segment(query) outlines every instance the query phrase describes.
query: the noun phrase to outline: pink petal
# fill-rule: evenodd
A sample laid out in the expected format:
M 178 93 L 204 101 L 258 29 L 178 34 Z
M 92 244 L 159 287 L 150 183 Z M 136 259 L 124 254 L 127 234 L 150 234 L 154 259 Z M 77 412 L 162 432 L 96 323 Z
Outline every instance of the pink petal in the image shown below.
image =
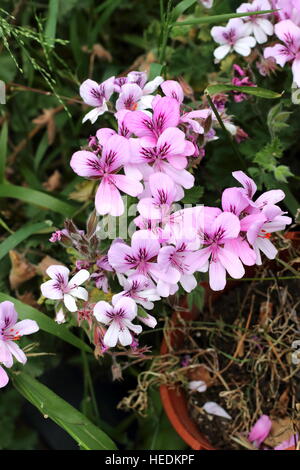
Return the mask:
M 173 98 L 163 97 L 157 103 L 154 107 L 153 118 L 153 122 L 155 123 L 155 127 L 162 133 L 166 129 L 169 127 L 175 127 L 178 125 L 180 117 L 180 112 L 179 110 L 180 106 L 178 102 Z
M 164 94 L 169 97 L 172 98 L 176 99 L 179 103 L 182 103 L 184 99 L 184 95 L 183 90 L 179 83 L 177 81 L 171 80 L 166 80 L 161 84 L 161 88 Z
M 212 290 L 216 291 L 223 290 L 226 284 L 226 271 L 221 262 L 217 261 L 212 261 L 211 259 L 209 267 L 209 283 Z
M 15 328 L 18 337 L 19 336 L 28 335 L 36 332 L 39 330 L 39 326 L 38 325 L 35 321 L 28 319 L 16 323 Z
M 129 130 L 138 137 L 147 137 L 151 141 L 156 142 L 156 139 L 152 129 L 152 119 L 143 112 L 141 111 L 132 111 L 134 112 L 127 113 L 124 119 L 124 123 Z
M 41 285 L 41 291 L 43 296 L 50 299 L 54 300 L 58 300 L 63 298 L 63 294 L 61 289 L 58 285 L 57 281 L 55 280 L 49 280 L 42 284 Z
M 236 180 L 240 182 L 246 191 L 248 198 L 252 198 L 257 189 L 257 187 L 254 181 L 250 178 L 242 171 L 235 171 L 231 174 Z
M 241 188 L 236 188 L 232 187 L 234 188 L 228 188 L 223 191 L 222 198 L 222 207 L 224 211 L 230 212 L 238 216 L 240 215 L 240 214 L 249 204 L 248 200 L 245 198 L 240 189 Z
M 170 205 L 174 202 L 176 194 L 176 189 L 174 184 L 171 178 L 167 174 L 161 173 L 153 173 L 149 178 L 149 183 L 151 192 L 154 199 L 156 203 L 160 205 L 165 204 Z
M 114 306 L 114 312 L 116 312 L 120 310 L 123 312 L 122 317 L 127 319 L 131 321 L 131 320 L 135 318 L 137 314 L 137 306 L 134 300 L 128 297 L 121 297 L 117 299 L 113 299 L 112 302 Z
M 146 255 L 145 259 L 149 260 L 153 258 L 157 255 L 160 248 L 160 244 L 154 234 L 146 230 L 139 230 L 133 234 L 132 239 L 132 249 L 134 254 L 138 255 L 140 250 L 145 251 Z
M 116 134 L 116 131 L 110 128 L 101 128 L 96 132 L 96 136 L 100 144 L 101 145 L 105 145 L 109 138 Z
M 104 144 L 103 149 L 102 156 L 100 160 L 101 164 L 105 166 L 105 170 L 109 173 L 112 173 L 117 170 L 128 161 L 129 157 L 129 145 L 128 141 L 125 137 L 115 134 Z
M 125 193 L 135 197 L 142 193 L 143 189 L 144 189 L 142 184 L 138 181 L 126 175 L 119 175 L 119 174 L 113 176 L 113 180 L 115 184 L 119 189 Z
M 15 324 L 17 320 L 18 316 L 13 303 L 9 301 L 4 301 L 0 303 L 0 329 L 3 328 L 7 328 Z
M 13 358 L 11 353 L 8 347 L 8 343 L 3 341 L 0 341 L 0 363 L 3 363 L 5 366 L 9 368 L 12 367 L 13 363 Z
M 25 364 L 27 361 L 26 355 L 24 353 L 18 345 L 12 341 L 8 341 L 7 345 L 10 351 L 17 360 L 19 362 L 23 364 Z
M 264 49 L 264 58 L 267 58 L 266 59 L 271 57 L 275 59 L 277 64 L 283 67 L 288 61 L 293 59 L 293 56 L 285 46 L 281 44 L 276 44 L 272 47 L 268 47 Z
M 297 84 L 298 87 L 300 87 L 300 59 L 295 59 L 292 66 L 293 77 L 293 81 Z
M 9 382 L 9 378 L 7 374 L 4 369 L 0 366 L 0 388 L 1 388 L 5 387 L 8 383 Z
M 143 94 L 146 95 L 152 94 L 164 81 L 163 77 L 159 76 L 157 76 L 152 80 L 145 84 L 144 88 L 143 89 Z
M 106 180 L 103 179 L 100 184 L 96 193 L 95 200 L 95 206 L 98 214 L 103 215 L 109 214 L 115 216 L 119 216 L 123 214 L 124 210 L 124 206 L 119 190 L 115 186 L 115 185 Z
M 260 208 L 261 208 L 267 204 L 275 204 L 278 202 L 282 201 L 285 197 L 285 193 L 281 190 L 271 190 L 264 193 L 255 201 L 255 205 Z
M 143 94 L 142 89 L 135 83 L 126 83 L 128 84 L 124 84 L 121 88 L 121 92 L 116 102 L 116 107 L 117 111 L 122 110 L 120 109 L 125 109 L 134 111 L 136 109 L 137 103 L 142 96 Z
M 125 273 L 134 266 L 133 264 L 129 261 L 133 259 L 133 263 L 135 263 L 132 248 L 124 243 L 115 243 L 111 245 L 111 246 L 108 252 L 108 259 L 110 264 L 117 272 L 121 273 Z
M 239 279 L 243 277 L 245 273 L 245 269 L 244 269 L 243 265 L 237 255 L 230 251 L 224 248 L 219 248 L 218 251 L 218 258 L 219 260 L 230 275 L 232 277 L 235 279 Z
M 281 21 L 275 25 L 275 33 L 280 40 L 288 45 L 289 48 L 296 48 L 300 43 L 300 29 L 294 22 L 289 19 L 283 21 Z
M 120 344 L 125 347 L 130 345 L 132 342 L 132 336 L 128 328 L 126 327 L 122 327 L 124 328 L 120 329 L 118 337 Z
M 78 310 L 77 307 L 76 301 L 74 297 L 70 294 L 64 294 L 63 299 L 64 304 L 67 309 L 71 312 L 75 312 Z
M 80 176 L 88 178 L 98 178 L 103 174 L 100 164 L 100 159 L 93 153 L 89 151 L 76 151 L 72 156 L 70 163 L 70 165 L 74 172 Z
M 103 341 L 106 346 L 111 347 L 115 347 L 118 341 L 118 340 L 120 329 L 119 323 L 116 321 L 114 321 L 113 320 L 104 336 Z
M 106 325 L 110 323 L 112 318 L 113 307 L 107 302 L 103 301 L 100 301 L 95 304 L 93 312 L 94 315 L 98 321 Z
M 91 106 L 97 107 L 102 105 L 103 101 L 103 97 L 101 95 L 101 90 L 97 82 L 89 79 L 83 82 L 80 87 L 79 91 L 81 96 L 85 103 L 89 104 Z
M 223 212 L 215 218 L 212 224 L 212 232 L 215 233 L 221 232 L 222 234 L 221 236 L 223 240 L 230 238 L 235 238 L 239 235 L 240 231 L 240 222 L 237 216 L 231 213 L 227 212 Z

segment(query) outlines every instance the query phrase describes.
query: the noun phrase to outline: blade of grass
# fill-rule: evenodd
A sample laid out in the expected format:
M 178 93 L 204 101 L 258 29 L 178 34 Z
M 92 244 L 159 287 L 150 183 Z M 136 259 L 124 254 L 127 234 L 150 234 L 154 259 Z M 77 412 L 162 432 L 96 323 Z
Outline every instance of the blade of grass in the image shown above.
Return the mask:
M 70 344 L 80 349 L 88 352 L 92 352 L 92 351 L 88 344 L 85 343 L 72 333 L 68 329 L 65 325 L 58 325 L 54 320 L 38 310 L 0 291 L 0 302 L 8 300 L 14 303 L 16 309 L 21 320 L 27 319 L 31 319 L 37 322 L 41 330 L 53 335 Z
M 0 138 L 0 184 L 4 183 L 5 181 L 5 171 L 7 152 L 8 128 L 7 121 L 4 121 L 1 131 Z
M 239 18 L 247 16 L 267 14 L 268 13 L 276 12 L 277 10 L 273 9 L 275 10 L 266 10 L 253 12 L 241 13 L 231 13 L 219 15 L 205 16 L 197 18 L 191 19 L 187 21 L 174 22 L 171 26 L 171 27 L 178 26 L 193 25 L 202 24 L 217 24 L 228 20 L 234 18 Z
M 32 234 L 41 232 L 43 229 L 48 228 L 52 225 L 52 221 L 47 221 L 38 223 L 34 224 L 31 224 L 24 226 L 3 241 L 0 246 L 0 260 L 11 250 L 17 246 L 23 241 L 32 235 Z
M 10 184 L 0 184 L 0 197 L 7 198 L 11 198 L 18 199 L 23 201 L 43 208 L 48 209 L 61 214 L 68 217 L 71 217 L 78 207 L 69 203 L 60 200 L 52 196 L 42 192 L 29 188 L 27 188 Z
M 48 10 L 48 18 L 46 23 L 45 32 L 45 36 L 47 39 L 50 45 L 53 45 L 54 43 L 55 38 L 56 34 L 56 27 L 58 18 L 59 0 L 51 0 L 47 3 L 49 3 Z
M 116 446 L 109 436 L 96 426 L 80 412 L 47 387 L 26 373 L 22 372 L 20 373 L 10 374 L 12 379 L 13 384 L 20 394 L 24 396 L 27 400 L 41 412 L 45 418 L 48 417 L 54 421 L 59 426 L 65 430 L 79 445 L 83 450 L 116 450 Z

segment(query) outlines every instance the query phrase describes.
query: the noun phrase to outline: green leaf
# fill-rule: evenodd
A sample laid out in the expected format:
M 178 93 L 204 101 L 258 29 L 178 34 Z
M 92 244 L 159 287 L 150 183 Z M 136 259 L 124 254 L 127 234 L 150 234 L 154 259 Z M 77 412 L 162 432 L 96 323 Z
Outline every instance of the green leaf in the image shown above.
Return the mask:
M 172 18 L 174 22 L 182 13 L 183 13 L 190 7 L 196 3 L 198 1 L 196 0 L 183 0 L 173 9 L 172 14 Z
M 1 131 L 0 138 L 0 184 L 4 183 L 5 179 L 5 170 L 7 151 L 8 132 L 8 128 L 7 121 L 4 121 Z
M 37 322 L 41 330 L 53 335 L 70 344 L 82 350 L 89 352 L 91 352 L 91 349 L 88 344 L 85 343 L 67 329 L 66 325 L 58 325 L 54 320 L 38 310 L 0 291 L 0 302 L 8 300 L 14 303 L 16 309 L 21 320 L 27 319 L 31 319 Z
M 204 192 L 204 188 L 201 186 L 194 186 L 193 188 L 186 190 L 185 189 L 185 194 L 183 200 L 181 201 L 185 204 L 195 204 L 199 203 L 200 198 L 203 196 Z
M 162 74 L 163 65 L 158 63 L 152 63 L 150 66 L 149 79 L 148 79 L 149 81 L 154 79 L 156 77 Z
M 52 223 L 51 221 L 46 221 L 38 223 L 34 224 L 31 224 L 24 226 L 20 229 L 14 233 L 1 243 L 0 248 L 0 260 L 11 250 L 15 248 L 19 244 L 33 234 L 42 231 L 42 230 L 50 227 Z
M 42 192 L 29 188 L 14 185 L 10 184 L 0 184 L 0 197 L 7 198 L 13 198 L 18 199 L 31 204 L 41 207 L 45 209 L 49 209 L 53 211 L 61 214 L 67 217 L 72 217 L 77 208 L 69 203 L 62 201 L 52 196 Z
M 204 287 L 198 284 L 196 288 L 190 293 L 187 295 L 188 305 L 189 309 L 191 309 L 195 306 L 196 307 L 201 311 L 203 309 L 205 296 L 205 291 Z
M 263 10 L 263 11 L 239 13 L 231 13 L 219 15 L 206 16 L 194 18 L 187 21 L 182 21 L 173 23 L 172 27 L 177 26 L 191 25 L 204 24 L 217 24 L 228 20 L 232 18 L 238 18 L 247 16 L 258 15 L 274 12 L 278 10 Z
M 23 371 L 22 373 L 11 375 L 13 384 L 18 391 L 22 395 L 43 414 L 45 418 L 48 417 L 67 432 L 79 445 L 83 450 L 116 450 L 115 444 L 102 430 L 97 427 L 87 418 L 80 412 L 47 387 Z
M 281 98 L 282 94 L 266 89 L 258 87 L 237 86 L 231 85 L 211 85 L 206 88 L 205 92 L 211 95 L 225 92 L 236 91 L 244 93 L 253 95 L 261 98 L 272 99 Z
M 50 44 L 53 44 L 55 39 L 56 33 L 56 28 L 58 17 L 59 0 L 50 0 L 48 3 L 48 17 L 45 30 L 45 36 L 50 42 Z

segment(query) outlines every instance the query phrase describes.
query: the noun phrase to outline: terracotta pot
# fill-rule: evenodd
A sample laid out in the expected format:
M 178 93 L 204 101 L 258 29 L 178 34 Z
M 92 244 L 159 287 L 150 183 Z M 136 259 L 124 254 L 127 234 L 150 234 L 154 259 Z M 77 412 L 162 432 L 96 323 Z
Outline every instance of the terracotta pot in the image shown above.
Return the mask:
M 185 391 L 181 386 L 169 387 L 163 384 L 160 388 L 160 395 L 164 409 L 172 425 L 181 438 L 194 450 L 216 450 L 201 433 L 199 428 L 190 416 L 188 409 Z M 169 340 L 175 350 L 179 348 L 184 340 L 183 335 L 180 331 L 175 329 L 170 334 Z M 220 292 L 214 292 L 210 290 L 208 283 L 202 283 L 206 296 L 205 303 L 214 302 L 224 291 Z M 296 245 L 300 244 L 300 232 L 288 232 L 284 236 L 293 241 Z M 193 320 L 198 316 L 198 312 L 194 310 L 190 312 L 181 312 L 181 317 L 185 320 Z M 162 343 L 160 353 L 164 354 L 168 353 L 168 347 L 165 338 Z M 225 291 L 231 290 L 230 289 L 239 282 L 233 281 L 227 283 Z M 178 316 L 175 312 L 173 316 L 173 321 L 175 328 L 178 323 Z M 285 450 L 295 450 L 294 446 Z

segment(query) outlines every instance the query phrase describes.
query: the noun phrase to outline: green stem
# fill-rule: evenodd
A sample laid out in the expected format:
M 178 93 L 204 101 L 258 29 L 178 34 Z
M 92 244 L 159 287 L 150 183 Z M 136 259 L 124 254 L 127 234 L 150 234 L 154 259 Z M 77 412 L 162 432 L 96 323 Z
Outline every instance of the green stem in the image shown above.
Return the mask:
M 86 354 L 86 353 L 83 349 L 81 352 L 83 364 L 84 382 L 84 391 L 85 395 L 86 395 L 90 394 L 91 400 L 95 415 L 95 420 L 97 425 L 100 426 L 100 415 L 96 398 L 94 390 L 94 388 L 91 376 L 90 371 L 88 360 Z
M 236 144 L 233 140 L 230 133 L 229 132 L 226 128 L 220 115 L 215 105 L 214 104 L 212 99 L 210 95 L 206 92 L 205 94 L 209 103 L 209 104 L 213 111 L 220 126 L 224 132 L 227 139 L 235 154 L 239 160 L 241 164 L 244 169 L 247 169 L 244 160 L 239 151 Z

